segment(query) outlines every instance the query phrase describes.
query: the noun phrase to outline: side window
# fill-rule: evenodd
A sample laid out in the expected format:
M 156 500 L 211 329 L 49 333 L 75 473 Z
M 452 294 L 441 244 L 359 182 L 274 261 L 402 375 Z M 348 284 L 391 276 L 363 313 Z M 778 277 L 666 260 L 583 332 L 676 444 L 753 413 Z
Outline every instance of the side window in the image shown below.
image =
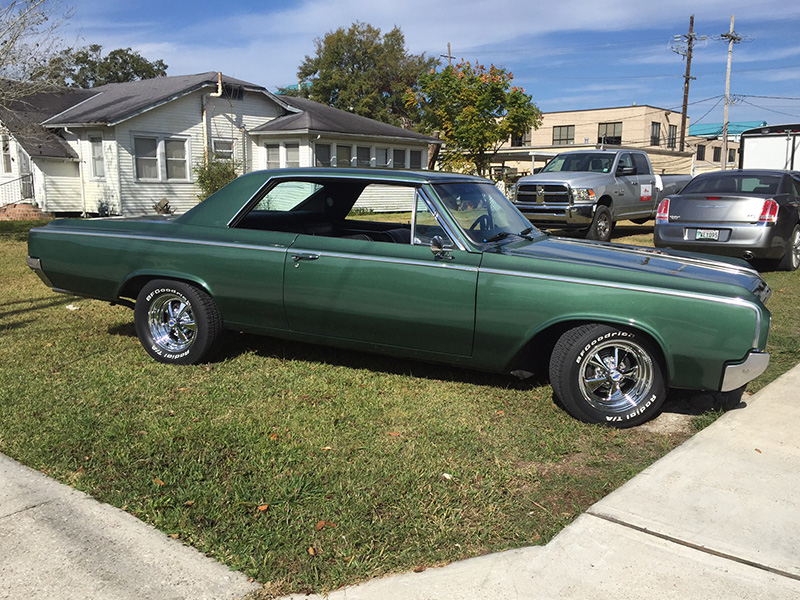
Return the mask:
M 792 189 L 792 193 L 796 198 L 800 199 L 800 179 L 792 177 L 790 179 L 790 188 Z
M 630 153 L 623 153 L 620 157 L 617 170 L 619 171 L 623 168 L 627 168 L 634 167 L 633 159 Z
M 650 171 L 650 169 L 645 155 L 637 153 L 635 153 L 631 156 L 633 156 L 634 163 L 637 169 L 637 174 L 642 175 L 647 175 Z
M 441 236 L 445 247 L 454 245 L 451 239 L 440 225 L 436 217 L 421 194 L 417 193 L 416 198 L 416 204 L 415 227 L 413 238 L 414 245 L 429 245 L 435 236 Z
M 291 181 L 287 181 L 278 184 L 269 191 L 259 202 L 252 211 L 278 211 L 283 212 L 290 211 L 296 207 L 320 189 L 322 185 L 313 182 Z

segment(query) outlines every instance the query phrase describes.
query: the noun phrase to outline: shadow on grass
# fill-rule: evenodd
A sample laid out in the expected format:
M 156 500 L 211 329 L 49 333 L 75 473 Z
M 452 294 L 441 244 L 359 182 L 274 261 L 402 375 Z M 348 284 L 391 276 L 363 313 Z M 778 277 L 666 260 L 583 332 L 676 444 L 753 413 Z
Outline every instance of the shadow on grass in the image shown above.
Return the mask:
M 35 299 L 15 301 L 0 305 L 0 306 L 5 307 L 24 304 L 28 304 L 32 306 L 24 308 L 10 310 L 6 312 L 0 312 L 0 320 L 17 315 L 24 314 L 58 306 L 63 306 L 74 301 L 74 298 L 68 296 L 54 298 L 53 296 Z

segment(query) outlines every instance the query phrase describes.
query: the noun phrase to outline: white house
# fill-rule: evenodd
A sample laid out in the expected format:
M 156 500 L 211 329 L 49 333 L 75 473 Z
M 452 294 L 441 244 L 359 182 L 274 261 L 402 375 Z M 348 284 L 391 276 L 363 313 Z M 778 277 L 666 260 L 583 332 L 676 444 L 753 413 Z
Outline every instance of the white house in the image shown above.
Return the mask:
M 165 198 L 176 213 L 186 211 L 197 203 L 199 190 L 193 168 L 208 156 L 236 162 L 244 172 L 261 169 L 300 166 L 342 166 L 423 169 L 427 166 L 429 144 L 437 144 L 438 140 L 303 99 L 276 95 L 257 85 L 211 72 L 194 75 L 166 77 L 103 86 L 87 90 L 69 90 L 33 95 L 0 110 L 0 205 L 21 202 L 33 202 L 46 212 L 69 214 L 106 214 L 132 216 L 155 213 L 155 206 Z

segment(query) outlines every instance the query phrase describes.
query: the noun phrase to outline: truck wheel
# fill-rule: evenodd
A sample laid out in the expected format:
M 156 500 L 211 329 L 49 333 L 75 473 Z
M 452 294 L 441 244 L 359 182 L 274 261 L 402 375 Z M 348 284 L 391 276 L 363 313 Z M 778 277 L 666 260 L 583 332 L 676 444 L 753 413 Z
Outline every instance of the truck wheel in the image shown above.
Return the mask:
M 778 261 L 777 269 L 783 271 L 796 271 L 800 265 L 800 225 L 796 225 L 793 230 L 791 235 L 789 236 L 788 245 L 785 255 Z
M 610 241 L 613 226 L 613 222 L 611 212 L 609 208 L 603 205 L 597 205 L 592 223 L 586 234 L 586 239 L 605 241 Z
M 215 348 L 223 330 L 222 318 L 214 301 L 205 291 L 193 285 L 177 281 L 165 280 L 152 280 L 143 287 L 139 294 L 135 305 L 134 318 L 137 334 L 144 349 L 157 361 L 169 364 L 197 364 L 207 358 Z
M 574 328 L 564 333 L 557 342 L 551 355 L 549 373 L 554 395 L 571 415 L 584 422 L 605 424 L 617 428 L 624 428 L 638 425 L 652 418 L 659 412 L 666 397 L 666 385 L 660 354 L 652 343 L 635 331 L 599 324 L 590 324 Z

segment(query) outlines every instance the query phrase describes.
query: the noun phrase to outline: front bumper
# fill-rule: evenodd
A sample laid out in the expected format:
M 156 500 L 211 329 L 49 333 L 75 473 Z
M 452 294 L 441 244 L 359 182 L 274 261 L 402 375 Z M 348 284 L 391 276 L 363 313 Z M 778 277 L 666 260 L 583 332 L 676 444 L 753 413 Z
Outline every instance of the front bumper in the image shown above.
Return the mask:
M 532 224 L 546 228 L 587 228 L 591 225 L 594 215 L 595 204 L 572 205 L 556 204 L 551 205 L 534 203 L 516 202 L 515 206 Z
M 763 373 L 768 366 L 770 358 L 769 352 L 751 351 L 741 363 L 726 366 L 723 375 L 720 391 L 725 392 L 731 391 L 743 386 Z

